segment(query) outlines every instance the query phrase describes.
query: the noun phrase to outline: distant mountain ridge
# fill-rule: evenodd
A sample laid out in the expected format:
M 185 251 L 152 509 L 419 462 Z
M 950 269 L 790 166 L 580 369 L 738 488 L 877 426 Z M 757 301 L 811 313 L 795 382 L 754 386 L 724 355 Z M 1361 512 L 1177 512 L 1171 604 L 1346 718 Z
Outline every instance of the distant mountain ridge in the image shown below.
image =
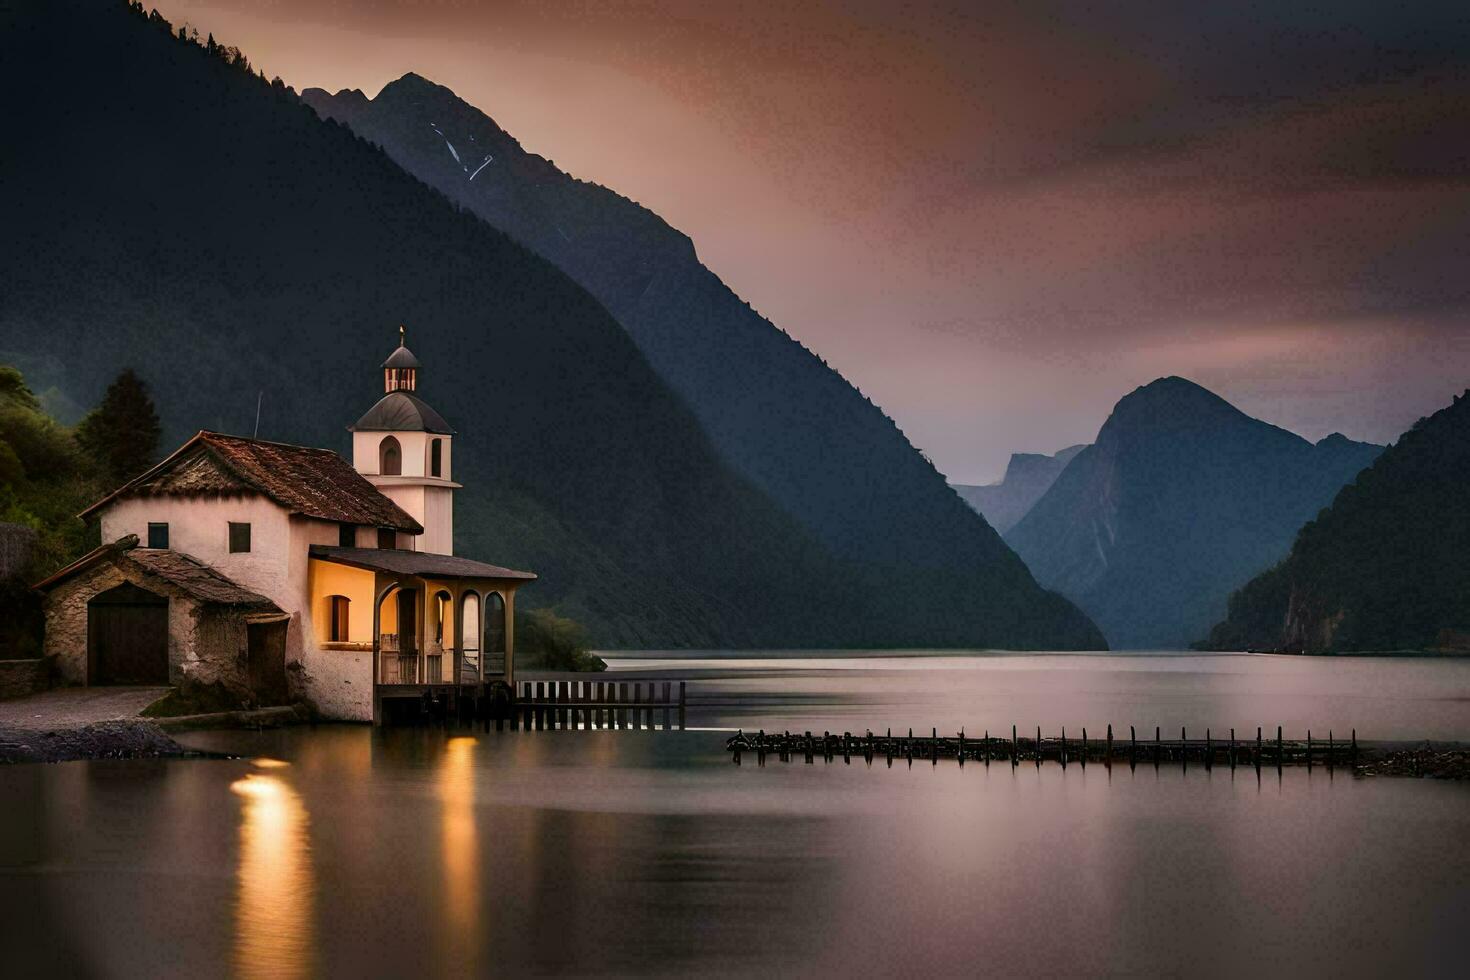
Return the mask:
M 1258 649 L 1313 653 L 1443 650 L 1470 654 L 1470 442 L 1470 395 L 1469 391 L 1440 411 L 1420 421 L 1337 494 L 1329 507 L 1299 531 L 1286 559 L 1251 580 L 1230 597 L 1227 616 L 1213 628 L 1205 647 L 1220 650 Z
M 167 442 L 177 444 L 199 427 L 248 434 L 262 393 L 261 437 L 346 450 L 345 426 L 378 398 L 384 347 L 401 321 L 425 367 L 420 391 L 456 427 L 457 549 L 542 575 L 526 599 L 584 621 L 600 646 L 974 645 L 1072 648 L 1102 641 L 1073 605 L 1038 588 L 1017 558 L 998 542 L 950 605 L 908 603 L 905 584 L 882 592 L 863 563 L 842 556 L 721 458 L 684 400 L 661 379 L 604 305 L 551 264 L 406 173 L 383 152 L 309 110 L 282 84 L 268 85 L 227 49 L 205 48 L 177 39 L 167 23 L 107 0 L 57 0 L 0 9 L 0 98 L 13 138 L 0 158 L 0 259 L 6 271 L 0 298 L 0 359 L 16 362 L 36 384 L 85 405 L 123 365 L 145 376 L 160 406 Z M 96 146 L 126 147 L 98 166 Z
M 995 530 L 1003 535 L 1018 523 L 1050 487 L 1069 462 L 1085 448 L 1087 444 L 1078 444 L 1051 455 L 1032 453 L 1016 453 L 1011 456 L 1002 480 L 994 484 L 984 485 L 950 484 L 969 505 L 982 514 Z
M 988 635 L 1026 636 L 1028 644 L 1100 647 L 1102 637 L 1062 599 L 1038 591 L 1025 567 L 993 530 L 950 491 L 943 478 L 883 413 L 811 352 L 751 309 L 698 260 L 692 241 L 656 214 L 604 187 L 571 177 L 540 156 L 527 152 L 489 117 L 445 88 L 409 72 L 369 100 L 361 91 L 305 90 L 300 97 L 324 118 L 339 121 L 383 149 L 405 169 L 555 264 L 600 300 L 630 335 L 658 374 L 688 403 L 724 460 L 782 507 L 865 582 L 863 588 L 904 610 L 911 625 L 873 642 L 972 646 Z
M 1113 648 L 1183 648 L 1200 638 L 1224 613 L 1227 596 L 1243 583 L 1284 556 L 1296 531 L 1381 451 L 1381 447 L 1354 442 L 1334 433 L 1316 444 L 1243 413 L 1213 393 L 1185 379 L 1170 376 L 1141 387 L 1119 401 L 1092 445 L 1082 450 L 1007 537 L 1041 583 L 1071 597 L 1100 625 Z

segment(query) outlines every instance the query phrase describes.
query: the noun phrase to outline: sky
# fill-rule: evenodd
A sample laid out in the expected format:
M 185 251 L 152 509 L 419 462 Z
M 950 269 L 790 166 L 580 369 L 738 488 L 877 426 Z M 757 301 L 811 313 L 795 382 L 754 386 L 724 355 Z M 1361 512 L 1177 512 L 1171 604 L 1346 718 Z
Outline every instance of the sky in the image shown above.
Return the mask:
M 1470 385 L 1470 7 L 1373 3 L 910 3 L 893 0 L 816 3 L 667 0 L 474 3 L 461 0 L 158 0 L 160 13 L 242 48 L 256 66 L 296 87 L 378 89 L 410 70 L 449 87 L 562 170 L 619 190 L 691 236 L 703 261 L 753 306 L 825 359 L 888 413 L 954 483 L 996 480 L 1012 451 L 1048 452 L 1091 439 L 1117 399 L 1154 378 L 1177 373 L 1209 387 L 1247 412 L 1316 440 L 1332 432 L 1385 443 Z

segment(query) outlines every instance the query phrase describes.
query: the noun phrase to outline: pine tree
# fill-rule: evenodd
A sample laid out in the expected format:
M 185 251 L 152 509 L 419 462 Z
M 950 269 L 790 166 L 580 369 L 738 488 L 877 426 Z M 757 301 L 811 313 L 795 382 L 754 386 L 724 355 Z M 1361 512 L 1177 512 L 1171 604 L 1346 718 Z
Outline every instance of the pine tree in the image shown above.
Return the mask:
M 115 485 L 120 485 L 148 468 L 156 459 L 161 430 L 158 416 L 145 384 L 132 369 L 125 369 L 108 388 L 99 406 L 86 416 L 77 427 L 77 443 Z

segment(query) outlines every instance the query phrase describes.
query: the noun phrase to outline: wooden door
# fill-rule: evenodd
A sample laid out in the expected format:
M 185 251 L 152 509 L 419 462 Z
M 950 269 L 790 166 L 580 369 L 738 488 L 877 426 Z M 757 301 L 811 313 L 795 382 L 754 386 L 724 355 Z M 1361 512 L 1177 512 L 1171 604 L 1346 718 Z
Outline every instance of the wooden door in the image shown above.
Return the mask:
M 129 583 L 125 583 L 92 598 L 88 605 L 89 684 L 163 685 L 169 683 L 168 637 L 168 599 Z
M 261 705 L 278 705 L 288 702 L 288 693 L 285 666 L 286 621 L 247 624 L 247 665 L 248 683 L 257 703 Z

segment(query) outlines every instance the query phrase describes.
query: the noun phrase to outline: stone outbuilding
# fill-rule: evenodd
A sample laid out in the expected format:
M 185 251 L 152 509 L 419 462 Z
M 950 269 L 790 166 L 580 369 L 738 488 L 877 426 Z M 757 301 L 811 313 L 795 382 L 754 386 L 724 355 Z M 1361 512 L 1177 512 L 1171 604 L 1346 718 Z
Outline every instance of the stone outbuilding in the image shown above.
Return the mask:
M 289 617 L 271 600 L 240 585 L 192 556 L 171 550 L 139 547 L 138 537 L 131 535 L 96 549 L 37 585 L 46 596 L 45 651 L 63 682 L 78 684 L 223 684 L 242 699 L 258 704 L 284 703 L 288 697 L 285 658 L 286 625 Z

